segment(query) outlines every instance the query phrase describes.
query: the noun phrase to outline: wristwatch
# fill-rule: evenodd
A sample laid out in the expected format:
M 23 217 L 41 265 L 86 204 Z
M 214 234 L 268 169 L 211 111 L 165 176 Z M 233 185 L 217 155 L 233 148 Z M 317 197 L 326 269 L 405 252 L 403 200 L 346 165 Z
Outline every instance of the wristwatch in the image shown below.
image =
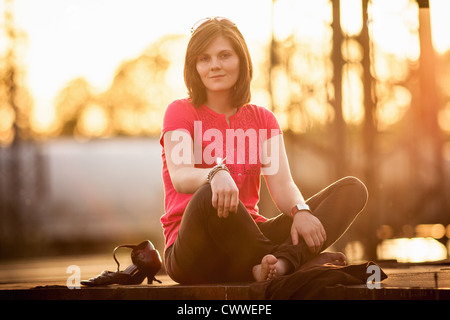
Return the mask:
M 312 212 L 309 206 L 305 203 L 301 204 L 297 204 L 291 209 L 291 213 L 292 217 L 299 211 L 307 211 L 311 213 L 313 213 Z

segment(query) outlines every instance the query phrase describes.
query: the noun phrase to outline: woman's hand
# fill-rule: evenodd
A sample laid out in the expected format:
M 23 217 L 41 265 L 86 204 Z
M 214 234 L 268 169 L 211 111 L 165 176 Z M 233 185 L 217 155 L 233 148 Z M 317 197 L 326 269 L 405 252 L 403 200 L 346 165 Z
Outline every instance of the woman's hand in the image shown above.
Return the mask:
M 299 236 L 303 237 L 305 241 L 311 252 L 315 253 L 319 253 L 326 239 L 326 233 L 324 228 L 320 220 L 308 211 L 300 211 L 294 215 L 293 219 L 293 223 L 291 229 L 291 236 L 293 244 L 296 245 L 299 243 Z
M 211 181 L 212 197 L 212 204 L 215 209 L 217 209 L 218 215 L 221 218 L 227 218 L 230 212 L 234 213 L 238 211 L 237 210 L 239 203 L 239 191 L 234 181 L 231 176 L 226 170 L 221 170 L 216 173 Z

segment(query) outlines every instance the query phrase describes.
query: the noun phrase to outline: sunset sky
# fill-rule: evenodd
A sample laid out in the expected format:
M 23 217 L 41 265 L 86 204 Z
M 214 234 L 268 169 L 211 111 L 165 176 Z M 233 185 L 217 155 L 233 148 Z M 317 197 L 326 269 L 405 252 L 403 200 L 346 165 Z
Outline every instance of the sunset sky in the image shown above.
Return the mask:
M 162 1 L 132 0 L 15 0 L 15 19 L 17 27 L 26 33 L 24 49 L 21 57 L 25 67 L 25 81 L 34 98 L 34 115 L 38 123 L 43 126 L 48 125 L 54 118 L 53 101 L 56 95 L 72 78 L 83 77 L 99 91 L 105 90 L 110 85 L 116 70 L 122 61 L 139 56 L 148 45 L 165 34 L 171 33 L 189 35 L 191 26 L 198 20 L 207 16 L 225 16 L 234 21 L 241 30 L 249 43 L 263 43 L 269 39 L 272 22 L 271 0 L 230 0 L 226 2 L 205 0 L 168 0 Z M 447 33 L 450 28 L 450 20 L 446 15 L 449 11 L 449 2 L 445 0 L 431 0 L 432 18 L 437 52 L 445 52 L 450 46 L 450 38 Z M 296 11 L 305 1 L 280 1 L 277 8 L 278 18 L 274 20 L 274 27 L 279 36 L 289 33 L 296 18 Z M 344 0 L 343 5 L 343 23 L 351 33 L 361 27 L 360 0 Z M 311 21 L 303 21 L 303 24 L 314 22 L 318 14 L 323 15 L 326 20 L 330 15 L 329 8 L 324 10 L 327 0 L 318 0 L 309 2 L 307 16 L 311 16 Z M 385 44 L 395 50 L 395 43 L 399 41 L 399 33 L 388 29 L 380 31 L 386 33 Z M 397 16 L 396 7 L 409 0 L 386 1 L 392 10 L 392 17 Z M 314 30 L 320 30 L 311 24 L 309 28 L 303 28 L 304 32 L 314 37 Z M 182 81 L 182 74 L 180 69 L 180 81 Z M 302 21 L 296 21 L 301 25 Z
M 253 37 L 267 36 L 270 25 L 270 0 L 258 0 L 258 14 L 254 9 L 255 1 L 230 0 L 226 5 L 217 6 L 219 2 L 199 0 L 185 1 L 176 0 L 160 1 L 134 0 L 39 0 L 16 0 L 16 23 L 27 35 L 27 42 L 24 60 L 26 67 L 26 81 L 34 97 L 35 109 L 35 116 L 44 124 L 51 121 L 53 116 L 52 104 L 56 94 L 74 77 L 84 77 L 98 90 L 104 90 L 110 85 L 116 70 L 122 61 L 139 56 L 149 44 L 165 34 L 173 33 L 189 35 L 191 26 L 201 18 L 213 15 L 220 15 L 229 17 L 237 23 L 245 34 L 257 30 L 264 32 L 253 32 Z

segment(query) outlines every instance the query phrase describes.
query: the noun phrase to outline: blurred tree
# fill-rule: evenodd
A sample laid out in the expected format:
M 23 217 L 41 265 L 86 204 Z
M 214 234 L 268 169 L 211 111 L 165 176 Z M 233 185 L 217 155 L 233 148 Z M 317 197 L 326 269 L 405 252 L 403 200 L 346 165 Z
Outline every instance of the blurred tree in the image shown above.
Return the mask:
M 120 134 L 130 135 L 158 135 L 165 108 L 170 101 L 185 91 L 182 74 L 182 64 L 176 64 L 184 60 L 182 56 L 184 44 L 186 37 L 179 35 L 167 35 L 152 44 L 136 59 L 124 62 L 119 68 L 112 84 L 108 91 L 103 96 L 103 103 L 108 108 L 114 127 L 114 131 Z
M 376 239 L 374 230 L 381 224 L 392 224 L 398 231 L 406 223 L 421 223 L 425 221 L 447 223 L 448 202 L 445 197 L 449 177 L 443 166 L 444 157 L 450 158 L 450 143 L 443 144 L 442 129 L 450 131 L 450 102 L 439 93 L 450 95 L 444 69 L 440 68 L 442 88 L 436 82 L 436 62 L 431 40 L 428 2 L 411 0 L 388 3 L 366 0 L 361 0 L 361 26 L 359 31 L 348 32 L 342 20 L 342 0 L 323 2 L 322 11 L 327 4 L 332 15 L 308 15 L 307 2 L 295 2 L 297 18 L 290 31 L 280 35 L 274 26 L 269 52 L 270 67 L 268 88 L 272 91 L 273 111 L 278 115 L 285 130 L 285 140 L 293 163 L 303 162 L 308 152 L 327 164 L 327 181 L 349 174 L 360 176 L 368 186 L 371 198 L 367 208 L 367 219 L 362 223 L 360 231 L 371 244 L 371 257 L 375 258 Z M 317 180 L 324 172 L 305 172 L 292 165 L 294 178 L 310 184 L 314 174 Z M 272 3 L 276 13 L 278 6 L 294 7 L 292 0 L 277 0 Z M 358 13 L 353 6 L 353 15 Z
M 179 96 L 184 88 L 182 74 L 172 74 L 182 70 L 181 66 L 173 62 L 184 61 L 180 57 L 180 48 L 184 45 L 185 37 L 178 35 L 167 35 L 152 44 L 137 58 L 123 62 L 118 69 L 110 87 L 105 92 L 96 93 L 85 79 L 80 78 L 70 81 L 66 87 L 59 92 L 55 102 L 57 114 L 57 119 L 60 123 L 60 135 L 75 135 L 86 138 L 97 137 L 107 137 L 115 135 L 155 135 L 159 133 L 165 107 L 174 97 Z M 179 78 L 181 82 L 174 81 L 173 78 Z
M 24 84 L 23 77 L 24 70 L 19 54 L 26 35 L 16 28 L 14 17 L 14 4 L 12 0 L 5 0 L 2 8 L 4 16 L 3 23 L 0 27 L 0 37 L 4 37 L 2 42 L 5 46 L 0 53 L 0 227 L 0 257 L 14 253 L 15 248 L 24 244 L 25 238 L 24 220 L 32 208 L 31 204 L 36 198 L 28 194 L 27 183 L 30 176 L 36 177 L 40 172 L 34 170 L 36 166 L 37 148 L 30 139 L 33 139 L 30 122 L 32 99 Z M 31 141 L 29 149 L 25 153 L 25 144 Z
M 332 23 L 333 33 L 333 49 L 332 53 L 333 69 L 333 78 L 334 98 L 332 102 L 334 113 L 333 128 L 334 136 L 333 153 L 335 177 L 342 177 L 345 175 L 347 163 L 346 123 L 344 119 L 343 108 L 343 100 L 342 87 L 344 60 L 342 55 L 343 33 L 341 26 L 340 0 L 332 0 L 333 19 Z
M 5 0 L 3 11 L 4 19 L 0 29 L 0 36 L 5 40 L 1 43 L 5 45 L 0 52 L 0 146 L 8 146 L 14 143 L 15 139 L 28 139 L 32 135 L 30 123 L 30 112 L 32 108 L 32 99 L 23 81 L 23 65 L 18 57 L 21 46 L 26 38 L 25 34 L 16 28 L 14 19 L 13 4 L 13 0 Z
M 279 19 L 287 20 L 284 16 L 274 16 L 275 24 L 270 47 L 270 69 L 271 81 L 269 86 L 272 90 L 273 109 L 280 120 L 282 126 L 286 133 L 296 135 L 308 132 L 319 131 L 332 122 L 334 115 L 333 108 L 330 103 L 330 99 L 334 94 L 331 83 L 333 75 L 330 53 L 332 49 L 332 30 L 329 24 L 332 18 L 326 14 L 329 10 L 325 10 L 315 19 L 311 19 L 308 10 L 304 12 L 295 12 L 296 18 L 291 24 L 283 24 L 286 28 L 290 27 L 289 31 L 277 32 L 276 26 Z M 307 9 L 308 5 L 305 1 L 296 3 L 279 0 L 274 3 L 276 12 L 277 6 L 286 6 L 285 10 L 295 10 Z M 314 24 L 308 27 L 308 23 Z M 320 2 L 326 5 L 325 1 Z
M 409 138 L 410 156 L 412 169 L 410 178 L 412 195 L 409 210 L 413 212 L 417 220 L 431 222 L 442 222 L 442 211 L 448 212 L 448 203 L 445 196 L 445 177 L 443 153 L 443 135 L 438 123 L 439 110 L 442 105 L 441 98 L 438 92 L 436 69 L 436 54 L 432 43 L 432 39 L 429 9 L 419 9 L 419 22 L 420 50 L 419 67 L 413 78 L 415 80 L 412 84 L 412 99 L 410 115 Z M 450 222 L 448 216 L 445 222 Z
M 59 124 L 59 134 L 64 135 L 73 135 L 76 131 L 77 125 L 80 118 L 91 102 L 95 101 L 95 97 L 92 88 L 85 78 L 78 78 L 77 79 L 71 80 L 58 94 L 55 100 L 56 117 Z
M 440 96 L 441 107 L 439 111 L 438 118 L 439 126 L 443 133 L 445 141 L 449 141 L 450 129 L 450 63 L 450 50 L 440 56 L 436 57 L 438 61 L 439 68 L 436 68 L 437 83 L 438 89 Z M 444 155 L 447 160 L 450 160 L 450 147 L 448 151 L 444 151 Z
M 30 116 L 33 103 L 32 98 L 29 92 L 22 82 L 20 69 L 16 63 L 12 51 L 0 59 L 0 135 L 0 147 L 6 147 L 11 145 L 16 138 L 20 138 L 27 139 L 32 138 L 32 134 Z

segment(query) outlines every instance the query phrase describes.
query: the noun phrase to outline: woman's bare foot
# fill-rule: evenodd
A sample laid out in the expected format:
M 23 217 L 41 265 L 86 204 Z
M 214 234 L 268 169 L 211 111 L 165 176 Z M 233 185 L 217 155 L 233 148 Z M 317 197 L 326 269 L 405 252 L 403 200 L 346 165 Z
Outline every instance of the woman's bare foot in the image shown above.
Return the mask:
M 345 266 L 346 264 L 346 257 L 343 253 L 339 252 L 324 252 L 310 260 L 301 266 L 300 269 L 301 270 L 320 265 L 328 265 Z
M 261 264 L 254 266 L 252 272 L 253 272 L 253 276 L 256 281 L 263 281 L 270 280 L 278 276 L 281 276 L 287 274 L 289 266 L 288 262 L 283 258 L 277 259 L 274 255 L 268 254 L 262 258 Z M 309 268 L 322 265 L 346 266 L 346 257 L 343 253 L 339 252 L 324 252 L 310 260 L 301 266 L 299 270 L 305 270 Z
M 268 254 L 262 258 L 261 264 L 254 266 L 252 272 L 253 272 L 253 276 L 256 281 L 263 281 L 270 280 L 277 276 L 285 275 L 288 269 L 287 261 L 283 259 L 277 259 L 274 255 Z

